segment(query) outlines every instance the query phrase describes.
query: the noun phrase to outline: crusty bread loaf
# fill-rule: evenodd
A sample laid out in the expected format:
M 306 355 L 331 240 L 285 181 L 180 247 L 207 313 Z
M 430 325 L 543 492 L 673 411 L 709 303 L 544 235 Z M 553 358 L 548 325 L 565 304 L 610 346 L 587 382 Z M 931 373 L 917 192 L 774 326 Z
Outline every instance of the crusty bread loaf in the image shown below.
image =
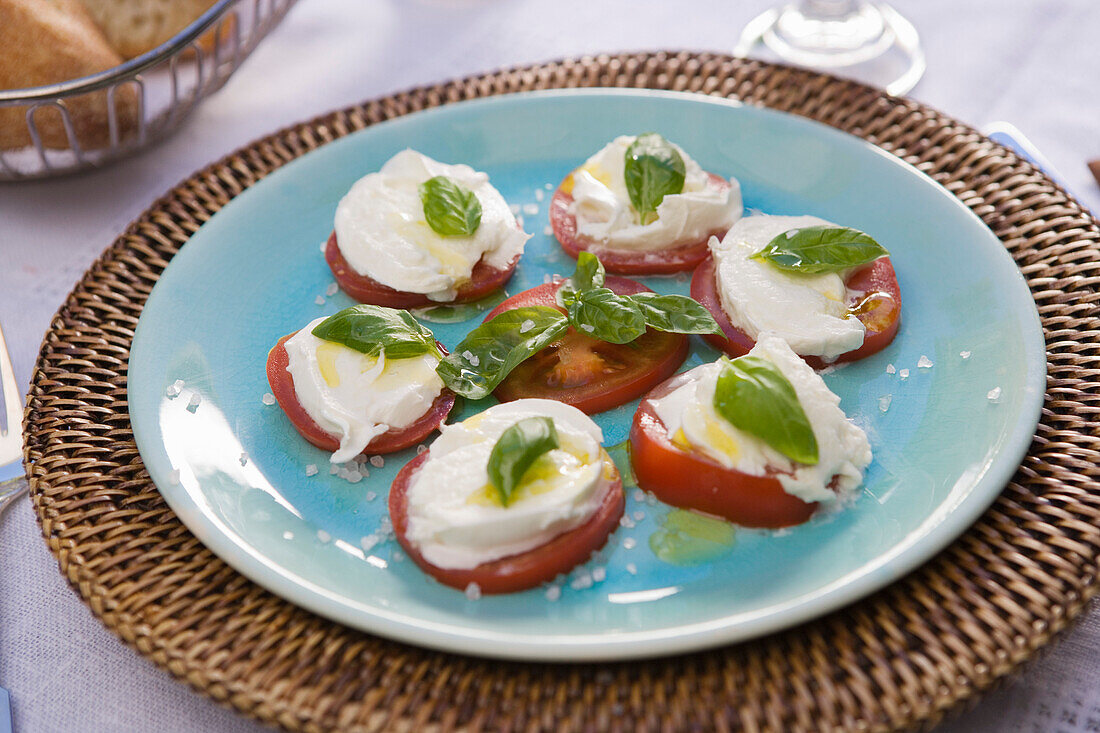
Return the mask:
M 78 0 L 0 0 L 0 89 L 18 89 L 68 81 L 108 69 L 122 63 L 122 59 L 114 50 Z M 77 139 L 84 149 L 101 148 L 109 144 L 108 114 L 106 92 L 102 91 L 68 99 L 65 104 L 70 114 Z M 29 146 L 32 140 L 27 128 L 25 107 L 0 107 L 0 149 L 15 149 Z M 56 109 L 40 108 L 34 117 L 43 145 L 54 149 L 70 147 L 60 112 Z M 122 136 L 133 130 L 136 120 L 136 96 L 132 84 L 117 90 L 115 101 Z
M 111 45 L 125 58 L 132 58 L 148 51 L 165 42 L 193 21 L 213 4 L 214 0 L 83 0 L 94 19 L 103 30 Z

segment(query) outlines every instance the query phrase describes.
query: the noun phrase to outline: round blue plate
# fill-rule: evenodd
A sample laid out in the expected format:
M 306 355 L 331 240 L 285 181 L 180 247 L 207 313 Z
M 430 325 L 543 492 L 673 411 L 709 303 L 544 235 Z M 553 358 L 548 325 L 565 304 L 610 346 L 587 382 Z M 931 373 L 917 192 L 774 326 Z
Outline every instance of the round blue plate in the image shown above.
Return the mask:
M 129 404 L 136 440 L 152 478 L 183 522 L 220 557 L 257 583 L 316 613 L 385 637 L 456 652 L 532 660 L 618 659 L 681 652 L 742 640 L 802 622 L 860 598 L 913 570 L 965 530 L 1002 490 L 1026 452 L 1039 415 L 1045 376 L 1044 344 L 1035 307 L 1019 271 L 991 231 L 953 196 L 920 172 L 853 136 L 792 116 L 699 96 L 637 91 L 587 90 L 523 94 L 449 105 L 370 127 L 304 156 L 246 190 L 202 227 L 172 261 L 153 291 L 136 330 L 129 369 Z M 904 298 L 900 336 L 885 351 L 825 375 L 847 413 L 867 430 L 875 453 L 861 494 L 850 506 L 785 532 L 736 530 L 733 544 L 695 565 L 669 564 L 650 551 L 650 537 L 661 530 L 670 508 L 628 488 L 627 518 L 601 554 L 555 587 L 473 600 L 430 579 L 402 554 L 393 539 L 373 544 L 387 517 L 386 498 L 393 476 L 415 452 L 393 454 L 356 484 L 329 473 L 328 455 L 302 440 L 277 406 L 266 405 L 265 355 L 279 337 L 352 303 L 343 293 L 325 296 L 334 280 L 320 253 L 339 199 L 352 183 L 406 147 L 485 171 L 509 202 L 520 205 L 526 229 L 534 235 L 507 291 L 512 294 L 574 269 L 546 228 L 550 187 L 613 137 L 654 130 L 677 142 L 708 170 L 740 179 L 747 208 L 775 214 L 810 214 L 869 232 L 891 251 Z M 596 416 L 610 447 L 624 440 L 636 403 Z M 427 323 L 452 348 L 483 314 L 456 324 Z M 643 279 L 657 291 L 687 293 L 687 277 Z M 686 368 L 717 356 L 695 337 Z M 181 395 L 170 396 L 176 379 L 184 384 Z M 466 404 L 465 415 L 487 404 Z

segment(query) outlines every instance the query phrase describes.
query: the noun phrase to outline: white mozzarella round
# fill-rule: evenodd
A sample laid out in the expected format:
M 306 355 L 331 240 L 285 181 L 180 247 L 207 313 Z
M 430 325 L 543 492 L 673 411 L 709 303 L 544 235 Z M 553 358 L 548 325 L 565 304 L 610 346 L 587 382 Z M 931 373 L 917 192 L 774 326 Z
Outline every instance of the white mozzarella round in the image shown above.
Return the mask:
M 765 332 L 749 354 L 770 360 L 791 383 L 806 414 L 818 445 L 819 462 L 812 466 L 794 462 L 758 438 L 735 427 L 715 410 L 713 403 L 717 380 L 723 366 L 722 360 L 702 365 L 681 375 L 682 384 L 664 397 L 652 401 L 653 408 L 668 432 L 670 440 L 682 447 L 698 450 L 726 467 L 754 475 L 764 475 L 769 467 L 779 472 L 778 479 L 787 492 L 807 502 L 829 502 L 859 486 L 872 457 L 869 441 L 864 431 L 848 419 L 839 406 L 840 398 L 830 391 L 821 377 L 778 336 Z
M 859 319 L 849 314 L 848 305 L 854 295 L 846 289 L 842 273 L 809 274 L 785 272 L 767 263 L 750 258 L 774 238 L 793 229 L 831 224 L 825 220 L 810 216 L 790 217 L 786 216 L 753 215 L 739 220 L 720 242 L 715 238 L 710 244 L 715 261 L 716 285 L 722 307 L 732 324 L 755 340 L 759 334 L 768 331 L 780 335 L 798 354 L 818 356 L 830 362 L 843 353 L 859 348 L 863 343 L 866 328 Z
M 462 422 L 444 426 L 407 490 L 408 508 L 407 536 L 429 563 L 442 568 L 465 569 L 530 550 L 588 521 L 601 505 L 608 487 L 600 427 L 578 409 L 554 400 L 524 399 L 497 405 Z M 522 419 L 542 415 L 553 420 L 561 446 L 544 454 L 528 469 L 523 484 L 506 507 L 498 503 L 486 469 L 491 451 L 504 431 Z
M 743 214 L 739 182 L 730 178 L 730 187 L 724 190 L 714 185 L 705 171 L 679 147 L 674 145 L 684 159 L 686 171 L 683 193 L 665 196 L 657 209 L 658 219 L 643 225 L 631 204 L 625 181 L 625 153 L 636 137 L 621 135 L 587 160 L 572 176 L 572 197 L 571 212 L 576 217 L 578 234 L 593 243 L 592 251 L 613 250 L 652 253 L 703 240 L 712 233 L 729 228 Z
M 335 217 L 336 240 L 341 253 L 355 271 L 395 290 L 426 294 L 431 300 L 448 301 L 455 297 L 456 289 L 469 280 L 474 267 L 482 258 L 493 269 L 505 269 L 522 252 L 529 235 L 521 230 L 503 197 L 489 182 L 488 175 L 465 165 L 445 165 L 412 150 L 405 150 L 392 157 L 379 172 L 370 174 L 357 181 L 339 203 Z M 436 176 L 447 176 L 474 192 L 482 208 L 481 223 L 472 236 L 443 236 L 435 232 L 426 221 L 419 192 L 420 184 Z
M 340 448 L 330 457 L 333 463 L 344 463 L 362 453 L 372 439 L 390 429 L 407 427 L 424 415 L 443 389 L 443 383 L 434 370 L 439 360 L 435 354 L 396 360 L 369 357 L 344 345 L 319 339 L 311 331 L 323 321 L 323 317 L 315 320 L 284 343 L 290 360 L 286 369 L 293 378 L 296 396 L 308 415 L 325 431 L 340 438 Z

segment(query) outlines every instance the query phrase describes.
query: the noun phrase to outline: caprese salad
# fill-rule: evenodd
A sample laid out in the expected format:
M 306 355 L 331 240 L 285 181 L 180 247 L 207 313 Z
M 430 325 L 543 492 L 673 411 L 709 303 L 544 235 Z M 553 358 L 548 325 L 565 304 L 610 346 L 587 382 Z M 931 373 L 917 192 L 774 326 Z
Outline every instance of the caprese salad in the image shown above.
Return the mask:
M 344 463 L 367 451 L 377 454 L 395 452 L 419 443 L 441 425 L 455 403 L 455 394 L 445 387 L 435 369 L 446 352 L 430 332 L 405 311 L 370 305 L 357 305 L 329 317 L 316 319 L 305 327 L 279 340 L 267 357 L 267 376 L 273 395 L 297 431 L 316 447 L 332 452 L 332 463 Z
M 743 214 L 739 182 L 708 173 L 682 149 L 655 132 L 641 135 L 618 137 L 565 177 L 552 198 L 550 212 L 551 229 L 565 251 L 573 257 L 586 250 L 598 255 L 610 273 L 638 275 L 672 273 L 694 269 L 707 255 L 707 241 L 712 235 L 722 236 Z
M 779 336 L 766 331 L 747 355 L 731 360 L 727 358 L 692 369 L 660 385 L 643 400 L 634 418 L 630 435 L 631 463 L 639 485 L 667 503 L 716 515 L 745 526 L 777 528 L 806 522 L 819 504 L 835 502 L 858 486 L 872 455 L 866 433 L 847 418 L 839 407 L 840 398 L 830 391 L 820 376 Z
M 760 333 L 771 331 L 785 340 L 793 350 L 818 369 L 830 363 L 858 360 L 882 349 L 892 341 L 900 324 L 901 298 L 897 279 L 887 250 L 867 234 L 811 216 L 782 216 L 752 215 L 735 223 L 723 239 L 710 239 L 710 254 L 692 274 L 691 295 L 709 310 L 723 330 L 721 335 L 708 335 L 706 340 L 734 357 L 750 352 Z
M 381 169 L 358 180 L 338 204 L 333 232 L 325 245 L 324 255 L 340 287 L 358 302 L 397 308 L 411 308 L 476 300 L 503 286 L 510 278 L 530 236 L 523 231 L 502 195 L 489 183 L 488 175 L 461 164 L 448 166 L 410 149 L 396 154 Z
M 417 456 L 398 473 L 389 493 L 389 512 L 397 540 L 407 553 L 424 571 L 444 584 L 460 589 L 476 588 L 478 593 L 506 593 L 534 587 L 572 569 L 604 545 L 621 518 L 625 504 L 619 471 L 602 446 L 602 430 L 578 409 L 554 400 L 525 399 L 494 406 L 460 423 L 445 426 L 428 451 Z
M 719 328 L 705 308 L 687 296 L 657 294 L 634 280 L 606 275 L 599 259 L 590 252 L 581 251 L 574 276 L 559 282 L 550 282 L 513 296 L 496 307 L 439 365 L 439 373 L 450 390 L 475 400 L 493 393 L 501 402 L 529 398 L 556 399 L 590 414 L 604 411 L 635 399 L 676 371 L 688 354 L 687 334 L 719 334 Z

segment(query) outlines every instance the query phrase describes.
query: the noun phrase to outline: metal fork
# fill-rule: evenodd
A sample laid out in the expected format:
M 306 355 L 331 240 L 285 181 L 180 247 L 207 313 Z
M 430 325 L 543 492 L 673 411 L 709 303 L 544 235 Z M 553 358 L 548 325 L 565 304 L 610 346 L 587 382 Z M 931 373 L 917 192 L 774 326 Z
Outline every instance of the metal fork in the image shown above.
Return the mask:
M 23 466 L 20 459 L 22 454 L 21 405 L 15 377 L 4 338 L 2 329 L 0 329 L 0 403 L 3 407 L 7 426 L 0 431 L 0 516 L 9 504 L 27 491 L 28 485 L 24 478 Z

